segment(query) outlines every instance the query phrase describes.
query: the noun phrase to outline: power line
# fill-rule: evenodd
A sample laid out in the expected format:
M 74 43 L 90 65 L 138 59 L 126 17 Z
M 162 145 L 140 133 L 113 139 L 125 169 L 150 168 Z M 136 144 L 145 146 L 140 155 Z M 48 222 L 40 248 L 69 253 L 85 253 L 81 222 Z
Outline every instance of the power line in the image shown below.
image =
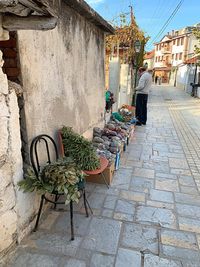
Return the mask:
M 158 39 L 163 33 L 169 24 L 176 14 L 180 8 L 184 1 L 185 0 L 181 0 L 176 7 L 170 16 L 164 24 L 161 29 L 158 33 L 150 43 L 149 45 L 153 44 L 156 39 Z

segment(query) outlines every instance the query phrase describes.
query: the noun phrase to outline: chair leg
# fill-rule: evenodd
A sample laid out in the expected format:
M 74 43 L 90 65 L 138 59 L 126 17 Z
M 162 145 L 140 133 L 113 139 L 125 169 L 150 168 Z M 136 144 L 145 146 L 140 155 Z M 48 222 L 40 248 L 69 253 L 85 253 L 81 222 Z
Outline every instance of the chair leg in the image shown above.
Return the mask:
M 109 186 L 103 173 L 102 171 L 101 175 L 103 179 L 105 184 L 106 184 L 106 185 L 109 190 Z
M 70 201 L 70 217 L 71 231 L 71 239 L 73 242 L 74 238 L 74 231 L 73 216 L 73 203 L 74 202 Z
M 83 194 L 84 204 L 86 215 L 86 217 L 89 217 L 87 205 L 86 196 L 85 189 L 83 189 Z
M 59 195 L 56 194 L 55 196 L 55 200 L 54 209 L 55 210 L 57 206 L 57 203 L 56 202 L 58 201 Z
M 92 215 L 93 215 L 93 210 L 92 210 L 88 201 L 86 197 L 86 202 L 89 209 Z
M 44 195 L 42 195 L 41 198 L 40 205 L 37 217 L 36 222 L 34 229 L 34 232 L 37 230 L 40 217 L 43 205 L 44 201 Z

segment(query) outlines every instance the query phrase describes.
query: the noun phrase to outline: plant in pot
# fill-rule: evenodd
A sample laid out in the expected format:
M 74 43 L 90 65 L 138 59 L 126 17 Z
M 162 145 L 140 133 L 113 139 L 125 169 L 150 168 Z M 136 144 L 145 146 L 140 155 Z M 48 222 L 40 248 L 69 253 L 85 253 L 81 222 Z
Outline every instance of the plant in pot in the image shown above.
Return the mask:
M 64 126 L 61 131 L 63 146 L 64 146 L 64 150 L 65 156 L 67 156 L 71 157 L 78 166 L 83 170 L 89 170 L 87 171 L 95 170 L 99 168 L 100 168 L 100 160 L 91 142 L 86 139 L 82 136 L 74 132 L 71 127 L 66 127 Z
M 68 204 L 71 200 L 78 203 L 80 196 L 79 190 L 84 188 L 84 175 L 80 168 L 77 166 L 71 158 L 63 158 L 45 166 L 37 175 L 31 167 L 30 167 L 25 175 L 25 179 L 19 182 L 18 183 L 19 189 L 25 192 L 33 192 L 35 191 L 41 195 L 46 193 L 55 194 L 63 194 L 65 198 L 65 204 Z

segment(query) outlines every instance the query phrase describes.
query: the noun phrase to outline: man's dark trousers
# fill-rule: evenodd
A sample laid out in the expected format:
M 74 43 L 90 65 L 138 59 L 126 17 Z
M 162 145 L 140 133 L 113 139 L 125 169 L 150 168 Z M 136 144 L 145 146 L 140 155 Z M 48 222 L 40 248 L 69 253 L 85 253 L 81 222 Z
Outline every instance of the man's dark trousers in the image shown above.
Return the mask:
M 144 124 L 145 126 L 147 119 L 147 106 L 148 98 L 148 94 L 137 94 L 136 103 L 136 117 L 140 123 Z

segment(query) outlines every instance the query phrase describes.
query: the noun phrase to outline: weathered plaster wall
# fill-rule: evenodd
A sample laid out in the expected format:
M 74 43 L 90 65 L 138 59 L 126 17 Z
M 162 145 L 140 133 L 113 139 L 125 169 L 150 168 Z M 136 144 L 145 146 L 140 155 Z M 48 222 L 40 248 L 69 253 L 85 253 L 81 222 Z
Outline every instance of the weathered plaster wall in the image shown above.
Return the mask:
M 63 2 L 62 15 L 56 29 L 47 32 L 27 31 L 18 31 L 18 39 L 20 59 L 25 102 L 25 107 L 28 135 L 29 140 L 41 133 L 54 134 L 56 129 L 60 128 L 63 125 L 73 126 L 76 131 L 83 133 L 93 126 L 103 121 L 105 76 L 104 71 L 104 33 L 99 29 L 68 7 Z
M 19 118 L 19 112 L 16 93 L 15 94 L 15 90 L 9 90 L 8 85 L 7 77 L 2 71 L 3 62 L 2 59 L 2 53 L 0 50 L 0 108 L 1 112 L 0 119 L 0 259 L 2 254 L 6 252 L 7 249 L 15 243 L 18 237 L 19 226 L 18 222 L 20 216 L 18 212 L 18 208 L 16 190 L 16 184 L 23 176 L 22 168 L 21 147 L 20 133 Z

